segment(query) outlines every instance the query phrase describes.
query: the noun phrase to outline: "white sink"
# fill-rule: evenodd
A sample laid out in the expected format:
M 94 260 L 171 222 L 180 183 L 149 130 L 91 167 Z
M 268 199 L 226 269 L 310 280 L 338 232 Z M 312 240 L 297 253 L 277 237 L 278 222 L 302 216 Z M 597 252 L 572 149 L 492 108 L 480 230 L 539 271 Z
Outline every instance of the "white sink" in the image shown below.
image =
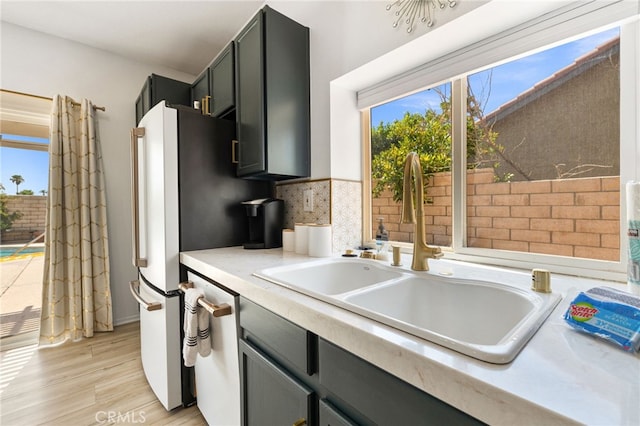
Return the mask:
M 505 285 L 473 280 L 464 280 L 434 276 L 411 278 L 346 296 L 344 300 L 356 312 L 407 332 L 482 360 L 499 364 L 511 362 L 545 320 L 561 298 L 556 294 L 541 294 Z
M 434 272 L 416 272 L 388 267 L 375 261 L 358 259 L 346 260 L 333 258 L 321 261 L 267 269 L 258 272 L 254 275 L 311 296 L 427 340 L 487 362 L 502 364 L 512 361 L 542 324 L 561 299 L 557 293 L 544 294 L 534 292 L 525 287 L 457 277 L 442 276 Z
M 332 258 L 314 262 L 266 269 L 253 274 L 259 277 L 296 290 L 315 297 L 322 296 L 330 296 L 345 293 L 378 283 L 402 277 L 403 273 L 375 262 L 361 259 L 336 259 Z

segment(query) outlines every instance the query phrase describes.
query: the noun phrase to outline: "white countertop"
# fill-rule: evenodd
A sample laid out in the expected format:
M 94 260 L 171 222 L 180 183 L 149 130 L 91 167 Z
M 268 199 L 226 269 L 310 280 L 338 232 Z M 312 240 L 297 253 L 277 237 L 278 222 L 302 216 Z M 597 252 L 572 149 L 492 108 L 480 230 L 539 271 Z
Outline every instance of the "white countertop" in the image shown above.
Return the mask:
M 624 286 L 601 281 L 556 275 L 552 275 L 552 291 L 561 293 L 564 298 L 513 362 L 503 365 L 496 365 L 477 360 L 313 298 L 256 277 L 251 274 L 260 269 L 308 261 L 316 259 L 276 249 L 264 250 L 245 250 L 239 247 L 180 253 L 181 263 L 253 301 L 372 363 L 432 395 L 489 424 L 516 425 L 584 424 L 599 425 L 640 425 L 640 355 L 628 353 L 613 345 L 570 328 L 561 317 L 577 292 L 599 285 Z M 448 260 L 430 261 L 431 270 L 444 272 L 469 270 L 469 263 Z M 509 283 L 526 288 L 530 287 L 530 271 L 500 270 L 500 277 L 508 276 Z M 486 279 L 495 276 L 498 268 L 472 264 L 475 278 Z M 410 265 L 408 256 L 403 262 Z

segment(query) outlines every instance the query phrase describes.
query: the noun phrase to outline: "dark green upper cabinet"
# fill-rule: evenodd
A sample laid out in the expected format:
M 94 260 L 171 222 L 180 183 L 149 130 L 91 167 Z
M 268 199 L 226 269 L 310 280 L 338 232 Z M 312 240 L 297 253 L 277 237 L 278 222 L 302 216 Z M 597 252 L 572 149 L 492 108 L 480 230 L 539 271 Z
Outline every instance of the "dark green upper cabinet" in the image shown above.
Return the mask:
M 158 75 L 152 73 L 146 80 L 141 92 L 136 101 L 135 107 L 136 111 L 136 125 L 146 113 L 150 109 L 164 99 L 168 104 L 190 105 L 190 84 Z
M 235 76 L 234 53 L 234 45 L 232 41 L 220 54 L 214 61 L 209 69 L 209 78 L 211 86 L 211 114 L 215 117 L 225 117 L 235 106 Z
M 198 101 L 200 104 L 200 110 L 205 114 L 210 114 L 210 85 L 209 70 L 207 67 L 198 77 L 191 86 L 191 104 L 192 106 L 194 101 Z
M 266 5 L 247 25 L 239 34 L 235 41 L 236 71 L 236 113 L 238 145 L 238 176 L 260 179 L 278 180 L 310 176 L 310 114 L 309 29 L 270 8 Z

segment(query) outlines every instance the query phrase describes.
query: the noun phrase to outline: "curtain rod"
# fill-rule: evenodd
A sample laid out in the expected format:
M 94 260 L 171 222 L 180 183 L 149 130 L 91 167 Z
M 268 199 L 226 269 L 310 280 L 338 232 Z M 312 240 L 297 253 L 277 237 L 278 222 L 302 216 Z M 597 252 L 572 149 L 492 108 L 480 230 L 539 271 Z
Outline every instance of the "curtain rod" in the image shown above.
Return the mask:
M 19 95 L 40 99 L 52 101 L 54 100 L 52 98 L 43 96 L 30 94 L 22 92 L 9 90 L 5 89 L 0 89 L 0 91 Z M 97 106 L 93 105 L 93 109 L 95 110 L 106 111 L 106 108 L 102 106 Z M 80 106 L 81 104 L 77 102 L 73 101 L 72 100 L 72 104 L 75 106 Z

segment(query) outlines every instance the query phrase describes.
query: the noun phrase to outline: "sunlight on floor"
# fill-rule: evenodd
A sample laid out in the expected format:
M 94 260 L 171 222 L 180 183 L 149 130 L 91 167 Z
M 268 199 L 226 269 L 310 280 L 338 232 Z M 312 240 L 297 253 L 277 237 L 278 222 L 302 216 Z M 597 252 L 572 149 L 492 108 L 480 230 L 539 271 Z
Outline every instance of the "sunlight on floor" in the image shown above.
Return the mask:
M 38 347 L 37 343 L 32 345 L 20 347 L 21 348 L 11 349 L 1 352 L 0 359 L 0 396 L 6 387 L 17 377 L 20 372 L 29 361 Z

